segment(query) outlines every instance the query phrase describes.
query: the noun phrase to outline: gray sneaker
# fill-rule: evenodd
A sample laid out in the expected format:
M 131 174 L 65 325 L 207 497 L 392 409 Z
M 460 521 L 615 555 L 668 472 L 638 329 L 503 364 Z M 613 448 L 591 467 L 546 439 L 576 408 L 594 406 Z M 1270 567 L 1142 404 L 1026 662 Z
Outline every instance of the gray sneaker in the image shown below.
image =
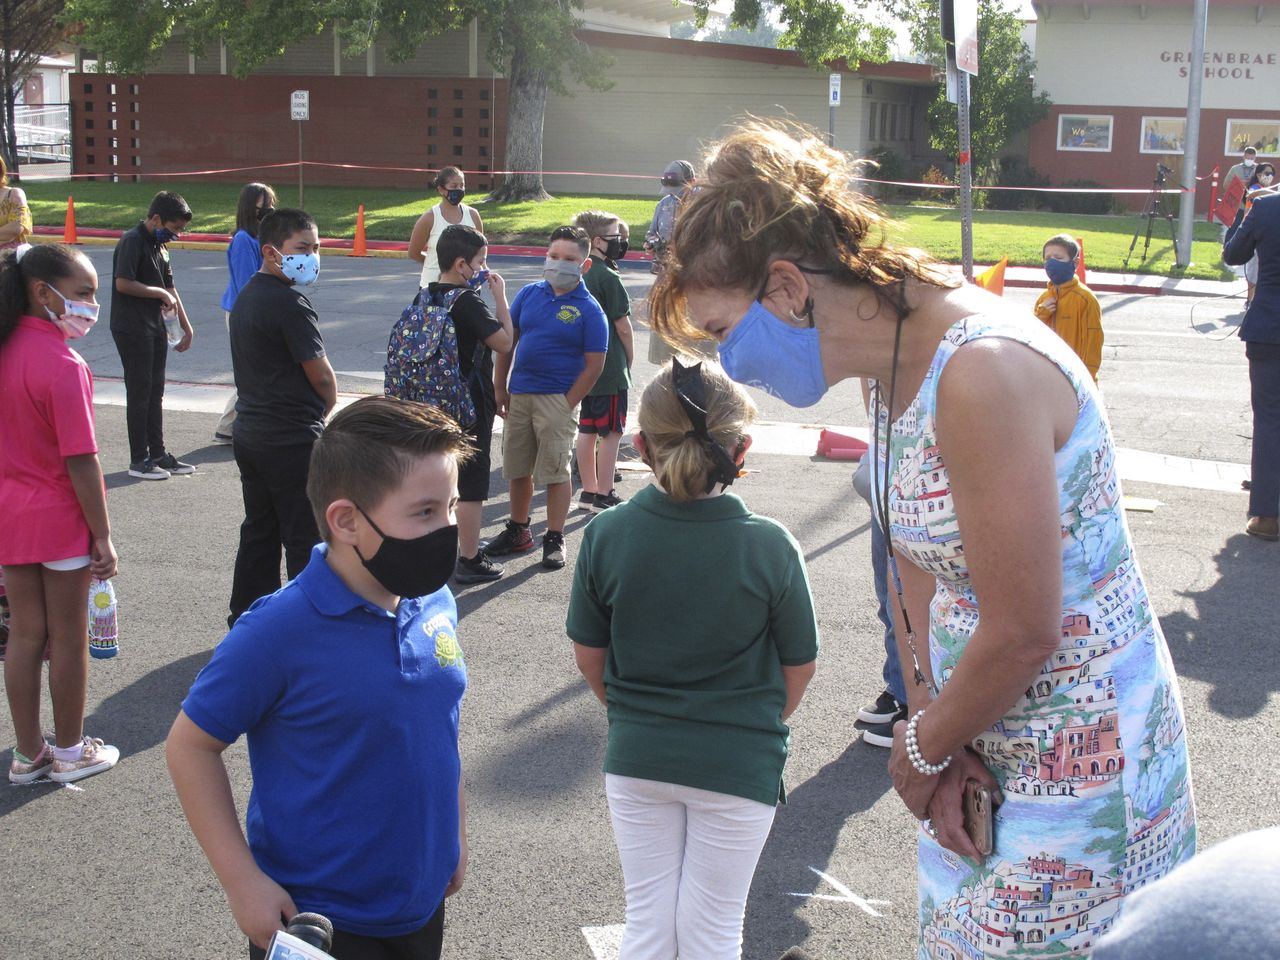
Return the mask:
M 155 461 L 148 459 L 143 461 L 131 463 L 128 469 L 129 476 L 146 480 L 166 480 L 170 478 L 170 473 L 157 465 Z
M 155 465 L 173 475 L 187 475 L 192 474 L 197 470 L 194 465 L 180 461 L 170 453 L 166 453 L 156 461 Z

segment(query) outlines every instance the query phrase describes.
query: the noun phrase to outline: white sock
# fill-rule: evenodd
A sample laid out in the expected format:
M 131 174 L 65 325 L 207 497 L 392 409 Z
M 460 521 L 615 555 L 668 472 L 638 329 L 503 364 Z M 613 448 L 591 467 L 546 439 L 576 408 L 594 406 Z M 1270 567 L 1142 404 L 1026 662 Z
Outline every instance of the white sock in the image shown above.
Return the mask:
M 70 747 L 55 747 L 53 751 L 55 759 L 62 762 L 74 762 L 81 758 L 83 748 L 83 744 L 79 742 Z

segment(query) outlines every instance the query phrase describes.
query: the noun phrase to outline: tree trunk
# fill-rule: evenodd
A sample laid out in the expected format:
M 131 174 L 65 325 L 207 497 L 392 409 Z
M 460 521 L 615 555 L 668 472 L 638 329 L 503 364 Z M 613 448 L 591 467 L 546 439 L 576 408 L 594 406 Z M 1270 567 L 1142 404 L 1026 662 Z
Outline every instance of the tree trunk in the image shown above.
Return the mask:
M 496 202 L 539 201 L 551 199 L 544 187 L 541 173 L 543 161 L 543 131 L 548 86 L 546 69 L 533 69 L 521 49 L 517 48 L 513 56 L 508 89 L 509 95 L 505 165 L 507 170 L 526 171 L 504 176 L 502 183 L 488 198 Z
M 3 0 L 0 4 L 0 43 L 4 43 L 4 49 L 0 51 L 0 82 L 3 86 L 3 141 L 0 146 L 6 168 L 13 180 L 20 180 L 16 152 L 15 108 L 16 92 L 14 88 L 13 59 L 18 53 L 12 49 L 14 26 L 13 18 L 14 10 L 10 0 Z

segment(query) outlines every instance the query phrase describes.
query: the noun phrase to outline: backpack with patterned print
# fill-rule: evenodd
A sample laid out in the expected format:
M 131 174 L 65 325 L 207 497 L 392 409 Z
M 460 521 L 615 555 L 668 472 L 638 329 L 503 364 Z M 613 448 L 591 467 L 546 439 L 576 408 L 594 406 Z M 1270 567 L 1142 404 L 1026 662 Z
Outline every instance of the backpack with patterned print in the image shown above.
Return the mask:
M 411 305 L 404 310 L 391 332 L 384 371 L 384 392 L 388 395 L 432 405 L 453 418 L 464 428 L 472 426 L 477 418 L 470 387 L 460 370 L 457 331 L 450 312 L 454 303 L 468 288 L 458 287 L 433 297 L 426 288 L 421 289 Z M 473 374 L 484 346 L 479 342 L 473 362 Z

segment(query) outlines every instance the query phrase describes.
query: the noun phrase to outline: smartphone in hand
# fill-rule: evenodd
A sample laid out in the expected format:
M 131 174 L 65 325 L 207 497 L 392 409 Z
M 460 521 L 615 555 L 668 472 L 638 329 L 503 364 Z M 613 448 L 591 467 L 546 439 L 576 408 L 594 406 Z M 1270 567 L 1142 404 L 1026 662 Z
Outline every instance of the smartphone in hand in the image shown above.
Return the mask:
M 965 785 L 963 795 L 964 823 L 965 830 L 974 845 L 984 857 L 990 855 L 994 848 L 994 813 L 998 803 L 990 789 L 974 779 L 968 779 Z

